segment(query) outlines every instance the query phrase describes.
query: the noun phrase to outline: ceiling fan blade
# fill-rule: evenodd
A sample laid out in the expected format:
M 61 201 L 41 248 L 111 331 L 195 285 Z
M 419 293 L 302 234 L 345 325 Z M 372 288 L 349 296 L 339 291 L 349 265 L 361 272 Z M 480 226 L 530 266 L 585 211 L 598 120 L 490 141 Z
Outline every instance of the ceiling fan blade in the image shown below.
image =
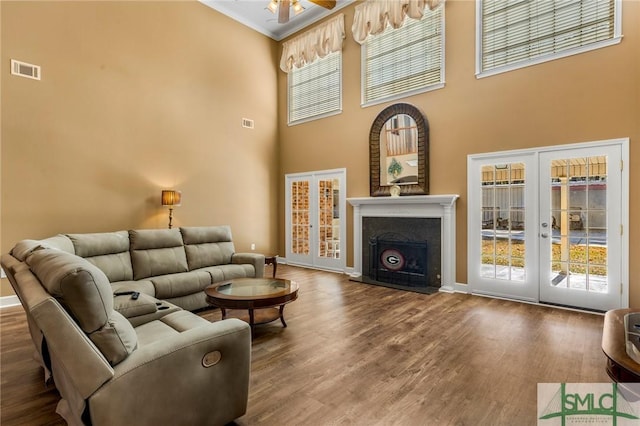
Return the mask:
M 309 0 L 309 1 L 322 7 L 330 10 L 334 8 L 336 5 L 336 0 Z
M 290 0 L 280 0 L 279 2 L 278 13 L 278 23 L 283 24 L 283 23 L 287 23 L 289 21 L 290 7 Z

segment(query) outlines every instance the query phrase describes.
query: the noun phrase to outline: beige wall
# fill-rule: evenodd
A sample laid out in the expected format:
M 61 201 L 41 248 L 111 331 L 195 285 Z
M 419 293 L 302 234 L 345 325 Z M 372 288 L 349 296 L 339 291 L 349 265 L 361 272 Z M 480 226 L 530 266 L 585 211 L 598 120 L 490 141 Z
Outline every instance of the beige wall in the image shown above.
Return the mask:
M 368 133 L 375 116 L 389 104 L 360 108 L 360 47 L 351 37 L 352 7 L 345 8 L 347 34 L 343 51 L 343 114 L 291 127 L 286 126 L 286 75 L 277 70 L 278 44 L 196 2 L 0 2 L 0 7 L 2 46 L 1 250 L 6 253 L 19 239 L 44 237 L 60 232 L 95 232 L 134 228 L 166 227 L 167 211 L 157 204 L 161 187 L 174 187 L 183 191 L 184 204 L 175 210 L 175 225 L 231 224 L 238 250 L 248 250 L 252 241 L 260 252 L 284 250 L 284 173 L 347 167 L 349 197 L 368 196 Z M 630 260 L 631 305 L 640 305 L 640 285 L 633 278 L 640 275 L 640 250 L 633 243 L 640 232 L 640 201 L 632 193 L 640 184 L 640 155 L 635 147 L 640 135 L 640 2 L 624 1 L 623 40 L 619 45 L 479 80 L 474 77 L 475 9 L 472 1 L 449 0 L 446 4 L 446 88 L 402 100 L 418 106 L 426 115 L 431 125 L 430 180 L 432 194 L 459 193 L 457 233 L 457 282 L 466 283 L 466 155 L 475 153 L 625 137 L 631 140 Z M 43 81 L 37 82 L 9 75 L 10 58 L 42 65 Z M 256 130 L 245 130 L 239 126 L 242 116 L 255 119 Z M 353 256 L 350 237 L 347 263 L 352 266 Z M 12 294 L 4 279 L 0 295 Z M 350 208 L 347 230 L 352 233 Z
M 466 230 L 467 186 L 466 165 L 468 154 L 573 143 L 625 137 L 630 137 L 630 242 L 631 306 L 640 306 L 640 248 L 634 243 L 640 236 L 640 200 L 634 194 L 640 186 L 640 152 L 636 147 L 640 137 L 640 1 L 623 1 L 623 41 L 618 45 L 482 79 L 475 79 L 475 2 L 450 0 L 446 4 L 446 88 L 403 99 L 419 107 L 426 115 L 430 124 L 430 194 L 456 193 L 461 196 L 457 206 L 457 283 L 467 283 Z M 282 173 L 289 173 L 345 167 L 348 174 L 347 197 L 369 196 L 368 169 L 368 133 L 374 119 L 388 104 L 360 108 L 360 46 L 352 39 L 351 28 L 354 6 L 344 9 L 346 34 L 343 50 L 343 114 L 291 127 L 286 125 L 286 74 L 279 72 L 279 106 Z M 347 265 L 353 265 L 352 216 L 349 208 Z M 280 207 L 280 223 L 284 222 L 283 207 Z M 281 234 L 280 246 L 285 247 Z
M 237 251 L 248 251 L 253 242 L 261 252 L 276 251 L 278 239 L 276 195 L 278 182 L 277 131 L 277 43 L 195 1 L 180 2 L 1 2 L 2 27 L 2 171 L 1 252 L 6 253 L 19 239 L 40 238 L 66 232 L 97 232 L 137 228 L 166 228 L 169 212 L 159 205 L 160 190 L 169 186 L 183 191 L 183 205 L 174 210 L 174 224 L 189 226 L 231 224 Z M 9 75 L 11 58 L 42 66 L 42 82 Z M 241 128 L 242 117 L 255 119 L 254 131 Z M 4 279 L 0 295 L 13 294 Z

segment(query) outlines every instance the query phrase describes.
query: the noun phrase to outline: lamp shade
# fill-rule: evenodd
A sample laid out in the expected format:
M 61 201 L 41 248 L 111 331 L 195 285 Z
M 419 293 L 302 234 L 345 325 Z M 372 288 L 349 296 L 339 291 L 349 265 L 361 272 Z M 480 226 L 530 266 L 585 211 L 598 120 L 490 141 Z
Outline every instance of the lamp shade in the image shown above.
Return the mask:
M 161 199 L 161 204 L 164 206 L 180 206 L 181 202 L 181 192 L 173 190 L 162 190 Z

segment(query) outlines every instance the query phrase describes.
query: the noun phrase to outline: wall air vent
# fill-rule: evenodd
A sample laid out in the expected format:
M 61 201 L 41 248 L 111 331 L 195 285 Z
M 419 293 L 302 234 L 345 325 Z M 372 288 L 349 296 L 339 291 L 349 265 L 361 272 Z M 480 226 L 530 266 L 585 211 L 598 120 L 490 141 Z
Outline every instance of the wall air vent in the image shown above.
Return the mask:
M 11 74 L 32 79 L 39 80 L 41 79 L 41 67 L 36 65 L 31 64 L 11 59 Z
M 242 127 L 250 129 L 254 129 L 254 120 L 249 119 L 245 118 L 242 118 Z

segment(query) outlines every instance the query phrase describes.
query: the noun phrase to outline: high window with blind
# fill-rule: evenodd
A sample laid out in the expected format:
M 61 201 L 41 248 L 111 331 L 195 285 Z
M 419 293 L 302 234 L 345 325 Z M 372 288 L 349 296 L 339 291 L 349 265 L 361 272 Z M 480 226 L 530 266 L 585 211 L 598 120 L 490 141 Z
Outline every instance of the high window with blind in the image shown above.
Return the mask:
M 382 33 L 377 35 L 370 35 L 362 45 L 362 105 L 365 106 L 396 99 L 444 87 L 444 6 L 431 10 L 425 7 L 423 19 L 418 20 L 407 17 L 403 26 L 397 29 L 390 26 Z
M 479 0 L 477 4 L 477 56 L 476 73 L 479 77 L 491 75 L 619 43 L 621 39 L 621 0 Z
M 293 68 L 288 74 L 288 124 L 291 125 L 340 113 L 342 109 L 342 54 L 339 50 L 309 64 L 306 64 L 300 68 Z

